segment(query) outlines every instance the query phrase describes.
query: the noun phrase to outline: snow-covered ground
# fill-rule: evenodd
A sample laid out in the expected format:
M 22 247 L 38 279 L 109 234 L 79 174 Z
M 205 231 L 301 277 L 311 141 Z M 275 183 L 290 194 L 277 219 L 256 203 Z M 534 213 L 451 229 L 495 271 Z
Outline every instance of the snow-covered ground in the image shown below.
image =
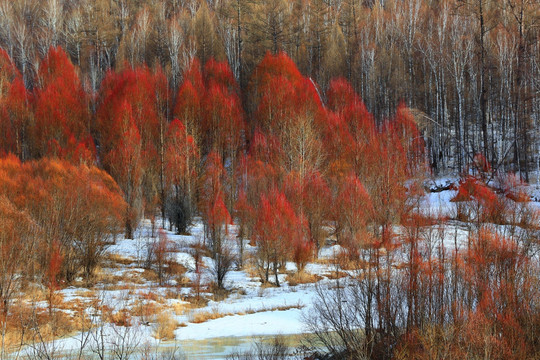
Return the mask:
M 173 278 L 168 279 L 163 286 L 159 286 L 156 278 L 146 278 L 143 266 L 149 244 L 153 242 L 151 222 L 144 220 L 133 239 L 118 238 L 107 250 L 111 257 L 122 258 L 121 262 L 104 267 L 101 271 L 119 279 L 113 286 L 98 283 L 92 290 L 93 301 L 97 297 L 101 303 L 116 311 L 150 303 L 159 304 L 161 310 L 180 325 L 173 333 L 177 342 L 200 341 L 220 338 L 261 336 L 283 334 L 301 334 L 306 332 L 302 316 L 311 311 L 316 293 L 316 284 L 311 283 L 292 286 L 287 283 L 286 274 L 280 274 L 281 287 L 263 287 L 257 275 L 247 270 L 234 270 L 229 272 L 225 280 L 225 286 L 230 292 L 224 299 L 213 301 L 213 296 L 204 286 L 212 280 L 212 259 L 203 256 L 204 269 L 199 276 L 195 271 L 195 259 L 193 255 L 193 246 L 202 241 L 204 228 L 199 220 L 190 229 L 190 236 L 179 235 L 166 231 L 167 236 L 174 244 L 174 260 L 186 268 L 185 283 Z M 110 324 L 101 326 L 111 346 L 120 335 L 131 332 L 127 338 L 138 345 L 161 346 L 170 346 L 174 341 L 161 342 L 155 338 L 156 314 L 146 317 L 134 317 L 130 329 Z M 421 211 L 434 216 L 451 217 L 455 210 L 455 204 L 449 201 L 457 194 L 453 189 L 427 194 L 421 199 Z M 319 276 L 319 286 L 331 286 L 330 276 L 335 269 L 331 260 L 339 255 L 342 250 L 338 245 L 330 245 L 320 250 L 319 261 L 307 264 L 305 272 Z M 466 242 L 468 232 L 465 227 L 457 223 L 445 233 L 444 244 L 449 247 Z M 79 333 L 53 342 L 61 352 L 77 351 L 86 335 Z M 90 301 L 87 288 L 70 287 L 60 291 L 64 302 L 77 301 Z M 187 301 L 194 298 L 194 288 L 189 284 L 199 279 L 203 286 L 202 294 L 208 301 L 204 306 L 195 307 Z M 198 323 L 192 320 L 200 313 L 216 314 L 215 318 Z M 236 246 L 236 227 L 231 225 L 228 235 L 231 246 Z M 297 267 L 292 263 L 287 263 L 286 270 L 293 274 Z M 89 305 L 87 315 L 96 317 L 97 310 Z M 92 350 L 92 336 L 88 336 L 87 352 Z M 246 243 L 245 254 L 249 255 L 255 250 Z M 450 179 L 443 179 L 438 182 L 443 185 Z

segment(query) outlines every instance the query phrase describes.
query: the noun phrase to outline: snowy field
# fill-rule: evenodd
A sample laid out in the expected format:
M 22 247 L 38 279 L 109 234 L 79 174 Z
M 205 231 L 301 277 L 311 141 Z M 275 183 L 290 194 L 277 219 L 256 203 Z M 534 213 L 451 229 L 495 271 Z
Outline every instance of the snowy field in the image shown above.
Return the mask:
M 101 321 L 100 336 L 96 336 L 96 330 L 74 334 L 47 344 L 59 354 L 74 353 L 84 347 L 85 352 L 96 352 L 99 346 L 116 346 L 121 342 L 139 349 L 145 347 L 166 349 L 178 347 L 185 350 L 188 357 L 196 350 L 209 346 L 208 353 L 195 355 L 196 358 L 218 358 L 237 348 L 247 348 L 251 337 L 262 336 L 302 334 L 306 332 L 303 317 L 311 311 L 316 293 L 316 283 L 324 288 L 333 285 L 336 268 L 333 261 L 342 250 L 338 245 L 329 244 L 320 251 L 318 260 L 306 266 L 305 272 L 316 276 L 317 282 L 293 285 L 288 282 L 287 275 L 296 273 L 295 263 L 287 263 L 286 269 L 279 275 L 281 287 L 262 286 L 254 269 L 233 270 L 228 273 L 225 280 L 226 296 L 217 299 L 206 286 L 214 279 L 211 271 L 213 259 L 202 257 L 203 267 L 199 274 L 195 270 L 195 261 L 192 248 L 203 239 L 203 225 L 198 219 L 190 230 L 190 235 L 179 235 L 166 231 L 167 236 L 174 245 L 172 255 L 175 261 L 184 267 L 183 280 L 171 277 L 160 286 L 157 279 L 145 276 L 144 263 L 148 247 L 152 242 L 152 223 L 144 219 L 134 239 L 119 238 L 107 250 L 109 259 L 100 270 L 101 276 L 115 279 L 114 283 L 97 283 L 90 289 L 83 287 L 69 287 L 59 291 L 65 303 L 81 302 L 87 304 L 85 312 L 94 324 Z M 452 217 L 456 205 L 450 201 L 457 193 L 453 189 L 439 192 L 426 194 L 421 201 L 421 210 L 427 214 Z M 134 315 L 130 319 L 130 326 L 124 326 L 101 320 L 99 307 L 104 305 L 112 312 L 130 309 Z M 445 246 L 452 247 L 464 243 L 468 233 L 466 227 L 456 222 L 446 231 Z M 174 339 L 157 339 L 158 318 L 160 314 L 175 321 Z M 235 226 L 231 226 L 227 236 L 232 245 L 237 243 Z M 196 282 L 200 284 L 199 298 L 206 300 L 195 305 L 193 300 L 196 295 L 193 287 Z M 245 254 L 248 258 L 255 250 L 246 241 Z M 26 348 L 27 355 L 36 349 Z M 451 180 L 438 180 L 441 185 Z M 196 320 L 202 315 L 203 321 Z M 209 345 L 217 342 L 219 346 Z M 143 309 L 138 312 L 132 309 Z M 211 355 L 215 349 L 215 356 Z

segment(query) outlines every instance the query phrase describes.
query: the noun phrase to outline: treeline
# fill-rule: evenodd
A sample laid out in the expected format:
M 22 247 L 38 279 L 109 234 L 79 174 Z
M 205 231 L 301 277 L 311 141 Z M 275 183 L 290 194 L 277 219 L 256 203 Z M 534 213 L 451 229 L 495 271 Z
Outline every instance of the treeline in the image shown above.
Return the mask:
M 161 67 L 170 89 L 176 91 L 182 82 L 184 73 L 196 55 L 204 65 L 210 58 L 229 63 L 234 77 L 240 88 L 240 99 L 246 100 L 250 76 L 267 51 L 276 54 L 283 50 L 293 59 L 302 74 L 311 78 L 326 92 L 333 77 L 345 77 L 362 97 L 379 124 L 394 113 L 399 101 L 404 101 L 412 109 L 426 139 L 430 164 L 436 172 L 463 171 L 476 153 L 481 153 L 494 167 L 521 172 L 527 180 L 531 171 L 537 170 L 539 140 L 535 131 L 539 118 L 540 60 L 538 3 L 534 0 L 527 0 L 371 1 L 350 0 L 328 1 L 321 0 L 299 1 L 271 0 L 169 1 L 83 0 L 11 1 L 3 0 L 0 9 L 0 43 L 22 74 L 24 85 L 30 89 L 38 86 L 39 59 L 43 58 L 50 47 L 63 46 L 72 61 L 81 71 L 81 79 L 87 93 L 95 95 L 108 71 L 129 65 L 133 68 L 145 64 L 152 68 Z

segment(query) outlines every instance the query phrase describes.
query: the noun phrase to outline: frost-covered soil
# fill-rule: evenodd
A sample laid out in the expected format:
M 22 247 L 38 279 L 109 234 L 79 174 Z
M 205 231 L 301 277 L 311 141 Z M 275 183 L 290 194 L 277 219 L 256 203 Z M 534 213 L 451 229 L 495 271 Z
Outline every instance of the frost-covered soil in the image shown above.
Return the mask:
M 171 277 L 160 287 L 156 278 L 149 275 L 143 266 L 148 247 L 151 242 L 152 227 L 150 221 L 144 220 L 134 239 L 119 238 L 107 250 L 110 259 L 101 270 L 101 277 L 116 279 L 113 284 L 104 282 L 98 283 L 90 290 L 83 287 L 70 287 L 60 290 L 64 303 L 79 301 L 87 304 L 86 313 L 94 323 L 99 322 L 99 312 L 95 307 L 97 302 L 117 312 L 126 309 L 142 308 L 155 306 L 159 309 L 148 315 L 131 317 L 130 328 L 103 322 L 101 327 L 108 345 L 125 339 L 139 346 L 170 346 L 176 342 L 181 344 L 219 338 L 260 336 L 282 334 L 301 334 L 306 332 L 302 317 L 311 311 L 316 292 L 314 283 L 293 285 L 288 284 L 285 273 L 279 275 L 281 287 L 262 287 L 258 277 L 253 270 L 233 270 L 228 273 L 224 284 L 229 293 L 221 300 L 212 300 L 216 297 L 205 287 L 214 279 L 211 273 L 212 259 L 203 257 L 204 268 L 199 276 L 195 273 L 195 261 L 192 247 L 202 240 L 203 227 L 200 221 L 196 221 L 188 236 L 179 235 L 166 231 L 167 236 L 174 244 L 173 258 L 186 269 L 182 279 Z M 318 284 L 324 287 L 332 285 L 331 275 L 336 273 L 333 260 L 342 251 L 339 245 L 329 245 L 321 250 L 318 261 L 308 264 L 305 271 L 320 276 Z M 452 189 L 440 192 L 426 194 L 421 201 L 421 211 L 432 216 L 452 216 L 456 206 L 449 200 L 456 195 Z M 61 352 L 72 352 L 80 348 L 87 338 L 85 351 L 91 351 L 97 344 L 94 335 L 86 337 L 87 333 L 79 333 L 56 341 L 52 345 Z M 159 341 L 156 337 L 157 316 L 162 312 L 179 324 L 174 332 L 175 340 Z M 457 244 L 463 244 L 468 234 L 463 224 L 457 223 L 446 232 L 444 244 L 452 248 Z M 207 300 L 206 304 L 193 306 L 195 294 L 193 283 L 199 280 L 201 284 L 201 297 Z M 198 323 L 194 321 L 198 313 L 219 314 L 216 318 Z M 228 235 L 231 246 L 236 246 L 236 227 L 231 225 Z M 291 274 L 297 269 L 293 263 L 287 263 L 287 272 Z M 246 256 L 255 250 L 246 242 Z M 451 180 L 439 179 L 440 185 Z

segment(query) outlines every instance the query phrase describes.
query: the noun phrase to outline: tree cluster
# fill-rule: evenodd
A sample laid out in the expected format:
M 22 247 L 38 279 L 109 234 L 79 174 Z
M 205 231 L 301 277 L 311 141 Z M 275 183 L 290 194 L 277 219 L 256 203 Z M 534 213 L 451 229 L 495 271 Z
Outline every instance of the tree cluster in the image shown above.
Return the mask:
M 498 194 L 479 177 L 469 177 L 461 181 L 452 200 L 456 205 L 456 215 L 451 220 L 416 211 L 410 212 L 402 219 L 400 231 L 390 235 L 392 246 L 381 247 L 375 239 L 365 241 L 350 260 L 353 264 L 341 261 L 336 262 L 336 272 L 353 268 L 354 277 L 337 280 L 333 289 L 319 287 L 314 311 L 305 319 L 308 327 L 335 358 L 346 359 L 372 358 L 377 359 L 397 358 L 404 359 L 478 358 L 499 359 L 534 359 L 539 352 L 537 332 L 540 324 L 538 260 L 539 242 L 537 237 L 538 219 L 535 212 L 516 188 L 514 179 L 510 177 L 498 180 L 500 185 Z M 460 229 L 451 223 L 458 218 L 465 227 Z
M 243 259 L 232 259 L 227 228 L 234 218 L 238 218 L 240 249 L 247 238 L 259 245 L 262 279 L 269 282 L 269 269 L 274 269 L 276 285 L 278 270 L 285 260 L 295 260 L 300 271 L 310 257 L 316 255 L 331 231 L 339 243 L 354 244 L 367 228 L 366 217 L 372 216 L 377 233 L 383 238 L 391 226 L 400 220 L 408 194 L 415 187 L 404 183 L 410 179 L 419 180 L 425 173 L 423 141 L 412 114 L 404 105 L 399 105 L 395 116 L 378 125 L 350 84 L 343 78 L 332 80 L 324 97 L 311 79 L 302 75 L 292 60 L 284 53 L 266 55 L 249 80 L 246 111 L 242 105 L 240 88 L 228 63 L 210 59 L 203 65 L 196 57 L 183 75 L 184 79 L 175 93 L 167 85 L 166 77 L 159 67 L 153 70 L 144 65 L 108 72 L 94 97 L 83 90 L 75 67 L 61 47 L 49 49 L 38 71 L 35 88 L 30 90 L 22 85 L 22 75 L 4 52 L 5 94 L 0 109 L 5 115 L 0 123 L 4 130 L 1 152 L 15 154 L 19 160 L 54 158 L 79 166 L 99 166 L 109 173 L 118 185 L 126 205 L 121 214 L 126 237 L 133 238 L 141 217 L 154 220 L 159 216 L 180 234 L 187 231 L 195 215 L 200 215 L 205 225 L 205 243 L 216 262 L 216 279 L 220 287 L 227 271 L 235 261 L 242 265 Z

